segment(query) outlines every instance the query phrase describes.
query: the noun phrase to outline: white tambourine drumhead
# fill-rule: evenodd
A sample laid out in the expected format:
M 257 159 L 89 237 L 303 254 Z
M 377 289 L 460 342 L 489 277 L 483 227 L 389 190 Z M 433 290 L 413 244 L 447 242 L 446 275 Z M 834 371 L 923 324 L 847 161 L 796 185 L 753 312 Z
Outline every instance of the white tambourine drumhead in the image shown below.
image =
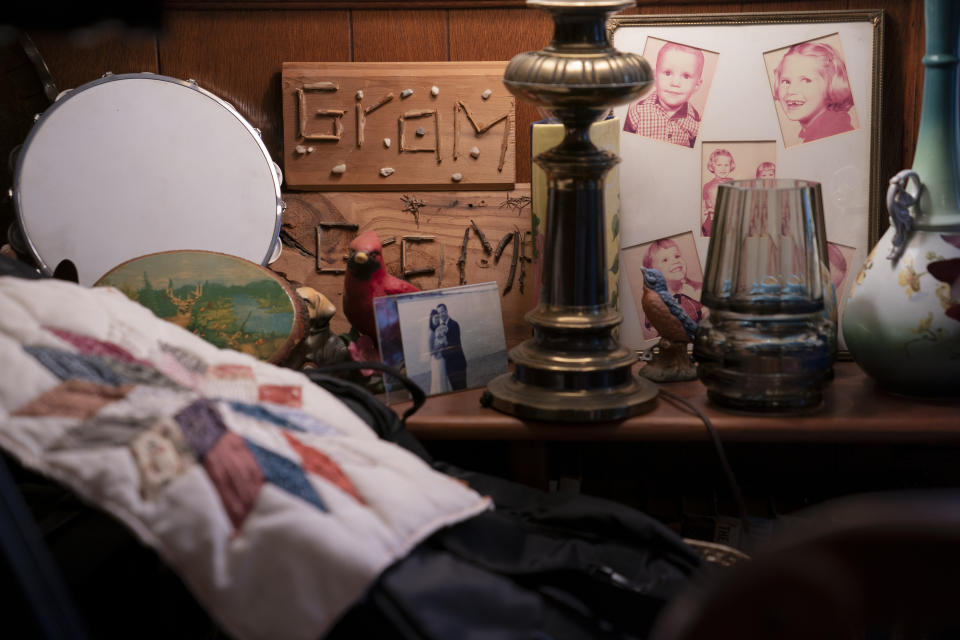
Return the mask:
M 265 265 L 277 248 L 283 202 L 276 168 L 256 130 L 230 105 L 192 83 L 150 73 L 110 75 L 69 92 L 50 107 L 35 124 L 21 150 L 14 179 L 14 202 L 23 237 L 44 273 L 50 275 L 63 259 L 75 263 L 81 284 L 90 285 L 112 268 L 130 259 L 162 251 L 188 249 L 216 251 Z

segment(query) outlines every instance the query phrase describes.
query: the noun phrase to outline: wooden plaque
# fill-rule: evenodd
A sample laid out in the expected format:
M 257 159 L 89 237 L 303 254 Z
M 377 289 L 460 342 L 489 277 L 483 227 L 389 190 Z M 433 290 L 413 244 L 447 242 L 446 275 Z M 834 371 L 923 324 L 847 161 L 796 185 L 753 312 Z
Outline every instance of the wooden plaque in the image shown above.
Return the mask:
M 290 188 L 320 190 L 508 190 L 514 187 L 516 173 L 515 100 L 502 83 L 506 62 L 342 63 L 286 62 L 282 70 L 284 141 L 283 162 L 286 185 Z
M 528 184 L 519 184 L 514 191 L 374 193 L 328 193 L 308 192 L 284 194 L 288 206 L 284 216 L 283 253 L 269 267 L 295 286 L 309 286 L 324 294 L 339 310 L 329 323 L 334 333 L 343 333 L 351 329 L 342 312 L 342 297 L 345 275 L 332 270 L 337 265 L 344 265 L 349 241 L 359 233 L 375 230 L 384 244 L 383 256 L 388 272 L 425 290 L 496 281 L 500 292 L 505 334 L 508 348 L 529 337 L 532 329 L 523 317 L 536 303 L 539 289 L 539 263 L 534 260 L 534 241 L 530 233 L 530 193 Z M 522 244 L 514 262 L 514 245 L 511 234 L 516 231 Z M 482 233 L 491 250 L 485 248 L 477 229 Z M 498 261 L 495 254 L 502 241 L 503 245 Z

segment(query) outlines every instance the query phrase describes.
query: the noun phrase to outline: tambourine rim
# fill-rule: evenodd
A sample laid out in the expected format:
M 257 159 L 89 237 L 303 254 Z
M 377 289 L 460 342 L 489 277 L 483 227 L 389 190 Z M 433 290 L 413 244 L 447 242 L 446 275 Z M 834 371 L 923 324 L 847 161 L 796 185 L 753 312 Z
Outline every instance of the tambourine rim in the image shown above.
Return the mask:
M 274 187 L 276 203 L 273 238 L 259 264 L 265 267 L 273 255 L 279 242 L 279 233 L 282 223 L 283 201 L 277 167 L 257 130 L 230 103 L 195 83 L 165 75 L 146 72 L 109 74 L 71 89 L 67 90 L 37 118 L 21 146 L 14 173 L 12 196 L 16 221 L 22 231 L 22 238 L 43 275 L 52 276 L 55 268 L 48 265 L 27 233 L 21 201 L 21 175 L 23 167 L 22 157 L 41 128 L 43 123 L 72 98 L 84 91 L 105 83 L 131 79 L 163 81 L 194 90 L 226 109 L 247 131 L 258 147 L 267 165 Z M 169 249 L 165 251 L 176 251 L 180 249 Z

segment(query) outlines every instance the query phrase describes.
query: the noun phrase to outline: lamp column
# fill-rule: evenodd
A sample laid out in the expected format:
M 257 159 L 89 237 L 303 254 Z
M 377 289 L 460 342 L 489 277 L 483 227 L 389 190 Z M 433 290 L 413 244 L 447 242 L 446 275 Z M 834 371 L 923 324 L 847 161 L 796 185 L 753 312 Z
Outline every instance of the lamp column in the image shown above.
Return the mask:
M 548 199 L 539 305 L 524 317 L 533 326 L 533 337 L 510 350 L 514 370 L 491 381 L 483 400 L 494 408 L 520 417 L 554 421 L 596 422 L 621 419 L 651 408 L 657 396 L 656 385 L 631 373 L 637 355 L 619 344 L 613 333 L 623 317 L 609 305 L 604 214 L 604 177 L 620 158 L 597 148 L 589 138 L 590 126 L 616 105 L 634 101 L 648 89 L 653 75 L 643 57 L 614 50 L 607 36 L 606 17 L 634 4 L 628 0 L 528 0 L 527 4 L 550 11 L 555 23 L 554 41 L 540 51 L 521 54 L 512 59 L 505 72 L 504 85 L 520 99 L 548 109 L 564 124 L 565 136 L 561 144 L 534 158 L 548 177 Z

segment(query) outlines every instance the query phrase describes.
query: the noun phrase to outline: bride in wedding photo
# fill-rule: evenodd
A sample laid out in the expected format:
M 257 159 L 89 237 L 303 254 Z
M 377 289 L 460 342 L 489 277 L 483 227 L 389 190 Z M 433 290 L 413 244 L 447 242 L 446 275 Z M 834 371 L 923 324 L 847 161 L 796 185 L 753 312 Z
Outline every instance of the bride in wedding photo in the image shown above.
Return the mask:
M 448 345 L 447 337 L 448 327 L 442 323 L 437 308 L 430 311 L 429 324 L 429 333 L 428 340 L 430 359 L 430 386 L 429 391 L 430 395 L 452 391 L 447 373 L 444 352 Z

